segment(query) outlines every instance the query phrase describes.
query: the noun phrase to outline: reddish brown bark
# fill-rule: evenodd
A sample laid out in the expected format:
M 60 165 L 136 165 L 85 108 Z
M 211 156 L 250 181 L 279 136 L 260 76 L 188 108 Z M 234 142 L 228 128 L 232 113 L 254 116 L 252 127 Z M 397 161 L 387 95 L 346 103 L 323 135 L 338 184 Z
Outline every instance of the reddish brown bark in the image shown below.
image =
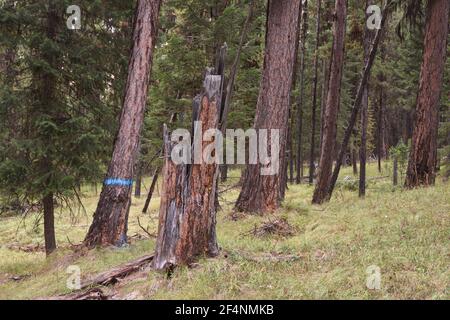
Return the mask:
M 133 45 L 128 68 L 128 76 L 119 129 L 115 141 L 112 159 L 107 172 L 107 178 L 128 180 L 133 179 L 141 129 L 143 122 L 149 80 L 152 63 L 153 49 L 157 39 L 159 9 L 161 0 L 139 0 L 137 4 L 133 40 Z M 127 229 L 128 215 L 131 202 L 131 186 L 109 185 L 104 184 L 94 218 L 84 243 L 90 247 L 98 245 L 113 245 L 120 246 L 127 242 Z
M 246 170 L 244 184 L 236 204 L 236 210 L 250 212 L 270 212 L 278 208 L 283 197 L 286 186 L 282 179 L 286 169 L 286 157 L 285 157 L 290 99 L 289 93 L 292 85 L 298 26 L 300 0 L 269 0 L 268 7 L 266 37 L 266 43 L 263 72 L 258 101 L 254 129 L 280 129 L 280 151 L 279 155 L 280 163 L 278 174 L 271 176 L 260 176 L 261 165 L 249 165 Z M 270 141 L 268 145 L 270 151 Z
M 406 177 L 405 186 L 411 188 L 423 185 L 433 185 L 435 181 L 437 158 L 437 145 L 438 121 L 439 106 L 446 55 L 449 13 L 449 0 L 428 0 L 423 58 L 416 109 L 416 120 L 413 133 L 411 149 Z
M 340 101 L 340 92 L 344 61 L 344 48 L 347 10 L 346 0 L 336 0 L 335 7 L 335 21 L 333 29 L 333 43 L 331 60 L 329 86 L 328 91 L 324 122 L 323 131 L 323 138 L 321 154 L 319 165 L 318 177 L 313 197 L 313 203 L 319 204 L 323 202 L 326 198 L 331 177 L 333 162 L 334 149 L 336 144 L 337 120 Z
M 171 159 L 170 155 L 175 144 L 169 140 L 169 135 L 165 126 L 164 133 L 164 143 L 165 161 L 162 174 L 163 185 L 161 199 L 158 235 L 155 256 L 153 263 L 154 268 L 158 270 L 169 270 L 174 266 L 191 263 L 200 255 L 214 256 L 218 254 L 218 250 L 215 227 L 216 221 L 216 210 L 215 201 L 216 185 L 220 167 L 216 164 L 194 164 L 190 165 L 180 164 L 176 165 Z M 207 129 L 219 128 L 221 101 L 221 84 L 222 80 L 220 75 L 207 75 L 204 84 L 204 93 L 194 102 L 194 121 L 202 121 L 202 131 L 206 133 Z M 208 145 L 204 143 L 202 149 L 202 155 Z

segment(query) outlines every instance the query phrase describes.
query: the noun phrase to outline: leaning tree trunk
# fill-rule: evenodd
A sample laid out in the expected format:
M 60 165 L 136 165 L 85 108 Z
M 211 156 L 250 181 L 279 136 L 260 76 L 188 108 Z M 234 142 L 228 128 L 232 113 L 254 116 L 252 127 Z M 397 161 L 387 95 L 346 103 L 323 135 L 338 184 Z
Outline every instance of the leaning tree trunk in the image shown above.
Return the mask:
M 334 149 L 336 143 L 337 121 L 340 99 L 340 92 L 344 61 L 344 49 L 346 22 L 347 8 L 346 0 L 336 0 L 335 7 L 335 21 L 333 31 L 333 43 L 331 60 L 329 86 L 328 91 L 327 100 L 324 123 L 322 149 L 319 164 L 319 169 L 317 182 L 313 197 L 313 203 L 319 204 L 325 201 L 331 176 L 333 163 Z
M 215 257 L 218 253 L 218 248 L 215 229 L 216 217 L 215 194 L 217 190 L 216 185 L 219 172 L 219 167 L 216 162 L 209 164 L 175 164 L 171 158 L 172 152 L 176 144 L 169 139 L 169 135 L 165 126 L 164 131 L 164 145 L 165 161 L 162 174 L 163 186 L 161 198 L 158 235 L 155 256 L 153 262 L 154 268 L 158 270 L 169 270 L 175 266 L 193 263 L 197 257 L 204 255 Z M 201 128 L 193 129 L 191 134 L 197 130 L 204 132 L 210 129 L 218 129 L 221 111 L 221 89 L 222 77 L 218 75 L 206 75 L 203 94 L 194 100 L 194 121 L 201 121 Z M 201 157 L 206 153 L 213 157 L 208 145 L 203 145 L 200 150 L 195 150 L 195 142 L 190 146 L 192 155 L 196 151 Z M 216 141 L 212 143 L 220 145 L 221 141 Z M 217 151 L 213 151 L 216 156 Z
M 334 170 L 326 193 L 321 202 L 329 201 L 332 195 L 341 168 L 345 153 L 347 149 L 357 118 L 358 112 L 361 106 L 364 90 L 369 77 L 370 71 L 374 62 L 381 36 L 387 19 L 390 13 L 391 7 L 385 6 L 381 22 L 380 27 L 376 32 L 370 51 L 368 59 L 363 68 L 361 79 L 358 88 L 355 100 L 353 104 L 348 126 L 344 134 L 344 138 L 342 142 Z
M 303 164 L 302 151 L 303 147 L 302 142 L 303 120 L 303 109 L 304 87 L 304 76 L 305 54 L 306 46 L 305 46 L 307 34 L 308 24 L 307 0 L 304 0 L 303 4 L 301 4 L 301 24 L 302 24 L 300 32 L 300 51 L 299 76 L 299 84 L 300 88 L 299 93 L 297 100 L 297 148 L 296 152 L 297 156 L 296 161 L 296 168 L 297 172 L 296 177 L 296 183 L 300 184 L 303 177 Z
M 412 142 L 405 184 L 406 187 L 411 188 L 423 185 L 433 185 L 435 181 L 437 158 L 437 142 L 439 105 L 446 55 L 446 44 L 448 32 L 449 8 L 449 0 L 428 0 L 423 59 L 421 70 L 419 89 L 417 100 L 416 113 L 416 121 L 413 133 Z
M 147 213 L 148 208 L 150 204 L 158 178 L 158 173 L 159 169 L 157 168 L 154 173 L 149 191 L 147 197 L 145 204 L 143 208 L 142 213 Z
M 285 156 L 290 98 L 289 93 L 292 85 L 296 43 L 299 22 L 298 24 L 300 0 L 269 0 L 267 11 L 266 45 L 263 71 L 257 107 L 254 127 L 256 130 L 265 129 L 271 130 L 276 129 L 280 130 L 279 157 L 279 169 L 277 174 L 265 176 L 261 175 L 262 164 L 248 165 L 245 174 L 245 181 L 236 204 L 237 211 L 265 213 L 279 208 L 286 186 L 283 176 L 285 174 L 286 162 Z M 271 149 L 272 143 L 268 142 L 268 149 Z
M 361 135 L 360 158 L 360 165 L 359 188 L 359 197 L 364 197 L 366 193 L 366 165 L 367 143 L 368 112 L 369 102 L 369 85 L 370 73 L 369 78 L 363 89 L 363 93 L 361 111 Z M 371 31 L 367 28 L 365 28 L 363 44 L 364 48 L 364 63 L 368 63 L 367 62 L 369 58 L 371 42 L 373 37 Z M 366 0 L 366 5 L 364 8 L 364 12 L 366 12 L 366 8 L 372 4 L 372 0 Z M 371 16 L 366 13 L 365 22 Z
M 139 0 L 137 4 L 133 40 L 133 45 L 128 68 L 128 76 L 119 129 L 115 142 L 112 158 L 103 187 L 93 221 L 85 239 L 85 244 L 90 247 L 98 245 L 112 245 L 121 246 L 127 242 L 127 228 L 128 216 L 131 202 L 132 182 L 140 137 L 140 133 L 143 122 L 150 74 L 152 63 L 153 49 L 157 39 L 159 9 L 161 0 Z
M 314 61 L 314 65 L 313 94 L 312 106 L 311 127 L 310 154 L 309 180 L 309 184 L 313 185 L 315 170 L 315 149 L 316 127 L 316 118 L 318 86 L 318 65 L 319 59 L 318 54 L 320 38 L 320 26 L 321 4 L 321 0 L 317 0 L 317 8 L 316 31 L 316 39 Z
M 249 6 L 248 16 L 245 21 L 241 32 L 239 44 L 233 64 L 230 73 L 229 81 L 228 81 L 226 89 L 226 95 L 224 101 L 224 105 L 221 118 L 221 123 L 220 128 L 223 134 L 225 134 L 227 128 L 227 124 L 228 116 L 234 91 L 234 87 L 241 56 L 242 51 L 253 16 L 254 8 L 257 0 L 252 0 Z M 228 179 L 228 165 L 225 163 L 221 165 L 221 180 L 224 182 Z

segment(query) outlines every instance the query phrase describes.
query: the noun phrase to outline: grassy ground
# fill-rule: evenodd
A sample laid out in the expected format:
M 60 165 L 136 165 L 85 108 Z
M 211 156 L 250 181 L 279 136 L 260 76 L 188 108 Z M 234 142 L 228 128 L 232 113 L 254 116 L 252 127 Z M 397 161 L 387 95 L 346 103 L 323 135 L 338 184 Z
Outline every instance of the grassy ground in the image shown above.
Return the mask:
M 115 298 L 152 299 L 450 299 L 450 186 L 440 181 L 432 188 L 407 191 L 391 186 L 390 178 L 380 179 L 369 180 L 366 200 L 358 199 L 355 182 L 340 183 L 331 202 L 322 206 L 313 206 L 310 202 L 313 188 L 305 185 L 290 186 L 283 208 L 270 217 L 244 216 L 235 221 L 229 215 L 239 190 L 228 191 L 222 200 L 223 211 L 219 213 L 217 228 L 221 254 L 217 259 L 203 259 L 193 268 L 178 268 L 171 279 L 152 271 L 145 272 L 110 289 Z M 86 233 L 97 199 L 92 190 L 85 190 L 84 202 L 86 209 L 71 213 L 66 209 L 61 209 L 56 219 L 57 238 L 60 250 L 48 260 L 42 252 L 26 253 L 17 249 L 18 245 L 43 244 L 42 223 L 36 223 L 37 213 L 22 221 L 20 217 L 0 217 L 0 299 L 34 299 L 70 292 L 66 287 L 67 276 L 66 269 L 69 265 L 79 265 L 83 279 L 153 251 L 154 239 L 134 239 L 128 248 L 96 250 L 75 254 L 71 251 L 69 242 L 79 243 Z M 144 234 L 138 225 L 137 217 L 150 232 L 156 231 L 159 198 L 152 200 L 150 214 L 140 214 L 144 199 L 134 200 L 130 216 L 129 235 Z M 244 234 L 261 223 L 283 217 L 295 228 L 294 236 L 286 238 L 271 236 L 260 238 Z M 369 290 L 366 286 L 367 268 L 374 265 L 381 269 L 381 290 Z M 292 255 L 298 257 L 293 261 L 276 261 L 271 258 Z M 378 176 L 375 165 L 370 165 L 368 172 L 370 178 Z M 355 179 L 347 167 L 342 173 L 341 180 L 346 176 Z M 17 275 L 24 278 L 18 281 L 10 280 Z

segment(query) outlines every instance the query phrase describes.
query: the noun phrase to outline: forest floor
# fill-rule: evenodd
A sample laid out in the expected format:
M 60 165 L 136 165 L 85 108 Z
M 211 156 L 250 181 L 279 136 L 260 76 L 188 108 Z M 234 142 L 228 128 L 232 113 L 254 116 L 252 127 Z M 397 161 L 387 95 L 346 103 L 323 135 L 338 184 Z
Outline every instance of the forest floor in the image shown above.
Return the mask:
M 231 215 L 232 205 L 238 195 L 238 188 L 222 193 L 222 210 L 218 216 L 217 228 L 219 244 L 222 249 L 220 256 L 213 259 L 202 259 L 195 266 L 176 269 L 170 280 L 163 274 L 148 270 L 142 271 L 104 290 L 112 299 L 450 299 L 450 187 L 440 179 L 435 187 L 408 191 L 392 185 L 387 164 L 382 174 L 377 173 L 376 164 L 371 164 L 368 171 L 369 178 L 367 196 L 364 200 L 358 199 L 357 182 L 342 182 L 345 177 L 355 179 L 349 167 L 343 170 L 338 188 L 331 202 L 322 206 L 311 205 L 312 186 L 304 185 L 290 185 L 282 209 L 271 216 Z M 139 257 L 153 253 L 155 242 L 141 228 L 138 222 L 151 233 L 156 233 L 159 197 L 153 200 L 148 214 L 140 213 L 146 198 L 134 199 L 129 220 L 130 245 L 125 248 L 111 248 L 76 252 L 72 251 L 72 244 L 80 243 L 85 235 L 98 199 L 93 190 L 86 188 L 83 201 L 86 210 L 71 211 L 66 208 L 59 208 L 56 218 L 56 231 L 59 250 L 47 260 L 42 250 L 43 227 L 37 213 L 31 214 L 25 219 L 15 216 L 0 216 L 0 299 L 38 299 L 71 292 L 66 286 L 68 266 L 75 265 L 80 267 L 82 280 Z M 292 227 L 285 234 L 261 234 L 259 227 L 265 223 L 273 223 L 282 218 Z M 379 266 L 381 274 L 381 290 L 371 290 L 366 287 L 369 266 Z M 229 185 L 220 186 L 224 191 L 238 181 L 238 171 L 232 171 Z

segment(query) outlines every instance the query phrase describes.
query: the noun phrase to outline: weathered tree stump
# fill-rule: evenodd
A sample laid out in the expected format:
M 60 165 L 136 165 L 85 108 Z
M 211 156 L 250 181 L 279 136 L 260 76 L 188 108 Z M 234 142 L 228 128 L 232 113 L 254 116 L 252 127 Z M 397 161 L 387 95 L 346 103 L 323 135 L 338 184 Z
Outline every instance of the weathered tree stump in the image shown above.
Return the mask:
M 167 270 L 175 266 L 192 263 L 198 257 L 203 255 L 210 256 L 216 256 L 219 252 L 216 237 L 216 212 L 215 201 L 217 189 L 216 185 L 219 172 L 219 167 L 216 163 L 208 164 L 201 160 L 202 164 L 175 164 L 171 158 L 172 150 L 177 143 L 170 140 L 168 130 L 164 125 L 164 150 L 165 160 L 162 175 L 163 184 L 161 198 L 158 236 L 153 267 L 158 270 Z M 221 97 L 222 77 L 218 75 L 206 75 L 202 94 L 194 99 L 193 110 L 193 122 L 202 121 L 202 132 L 219 127 L 221 108 Z M 194 158 L 195 145 L 191 139 L 190 147 L 192 158 Z M 202 157 L 209 145 L 204 143 L 200 149 Z M 191 137 L 194 137 L 194 125 L 191 131 Z

